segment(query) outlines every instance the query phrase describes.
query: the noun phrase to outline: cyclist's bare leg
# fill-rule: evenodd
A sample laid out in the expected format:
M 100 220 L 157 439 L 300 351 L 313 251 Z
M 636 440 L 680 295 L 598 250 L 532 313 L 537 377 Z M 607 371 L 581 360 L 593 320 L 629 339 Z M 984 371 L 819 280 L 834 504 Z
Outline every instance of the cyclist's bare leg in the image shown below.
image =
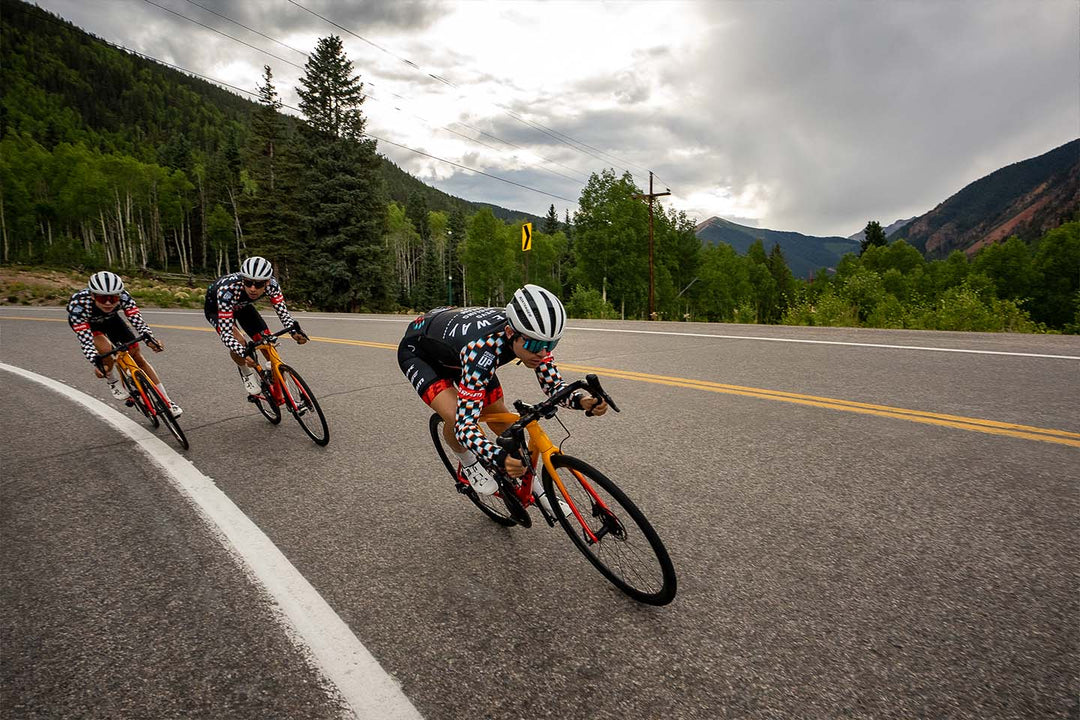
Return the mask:
M 230 351 L 230 357 L 237 366 L 242 367 L 246 365 L 252 367 L 254 366 L 248 364 L 244 358 Z M 234 326 L 232 331 L 235 339 L 242 345 L 246 345 L 247 339 L 240 330 L 240 329 Z M 269 351 L 262 349 L 260 351 L 267 360 L 270 358 Z
M 444 389 L 432 399 L 430 406 L 443 420 L 443 436 L 450 448 L 456 453 L 463 453 L 464 449 L 457 439 L 454 434 L 454 427 L 456 419 L 457 401 L 457 390 L 452 386 Z
M 112 344 L 106 336 L 102 335 L 94 335 L 92 339 L 99 354 L 108 352 L 113 349 Z M 115 362 L 115 356 L 110 356 L 103 359 L 103 364 L 107 375 L 111 372 Z
M 129 350 L 131 355 L 137 364 L 148 376 L 155 385 L 160 385 L 161 381 L 155 370 L 149 362 L 143 355 L 139 345 L 133 345 Z
M 443 435 L 449 446 L 457 453 L 465 452 L 463 448 L 454 435 L 454 426 L 456 421 L 457 403 L 457 389 L 451 386 L 441 391 L 431 402 L 429 406 L 443 418 Z M 509 412 L 502 397 L 485 407 L 496 413 L 505 413 Z M 491 427 L 496 433 L 504 431 L 509 424 L 492 424 Z

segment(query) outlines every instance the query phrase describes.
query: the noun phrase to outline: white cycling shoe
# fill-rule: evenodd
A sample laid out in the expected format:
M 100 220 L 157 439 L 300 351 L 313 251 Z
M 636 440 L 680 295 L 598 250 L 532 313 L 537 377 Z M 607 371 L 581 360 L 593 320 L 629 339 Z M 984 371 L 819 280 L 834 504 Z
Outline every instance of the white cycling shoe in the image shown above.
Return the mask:
M 247 375 L 241 374 L 243 383 L 246 391 L 249 395 L 259 395 L 262 391 L 261 381 L 256 373 L 253 372 Z
M 459 467 L 460 474 L 479 495 L 491 495 L 498 491 L 498 484 L 494 477 L 477 461 L 466 467 Z
M 558 503 L 564 517 L 570 519 L 574 517 L 571 508 L 562 497 L 558 498 Z M 555 517 L 555 513 L 552 509 L 548 496 L 545 494 L 539 497 L 539 503 L 548 513 Z
M 183 411 L 176 403 L 170 401 L 170 412 L 174 418 L 178 418 L 182 415 Z
M 108 383 L 109 390 L 114 398 L 122 401 L 128 399 L 129 396 L 127 392 L 121 384 L 119 380 Z

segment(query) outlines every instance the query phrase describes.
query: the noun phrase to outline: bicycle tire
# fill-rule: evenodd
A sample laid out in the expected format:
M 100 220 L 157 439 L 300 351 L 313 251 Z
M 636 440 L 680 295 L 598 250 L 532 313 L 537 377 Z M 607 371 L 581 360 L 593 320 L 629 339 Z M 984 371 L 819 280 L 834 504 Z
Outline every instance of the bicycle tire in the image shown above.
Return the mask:
M 480 495 L 468 485 L 464 484 L 459 486 L 460 491 L 475 505 L 493 521 L 502 526 L 511 526 L 517 524 L 502 500 L 501 493 L 497 495 Z M 457 462 L 453 452 L 447 447 L 442 433 L 443 419 L 438 413 L 433 413 L 429 421 L 429 428 L 432 440 L 439 456 L 454 482 L 458 484 Z
M 261 396 L 249 396 L 259 411 L 271 424 L 276 425 L 281 422 L 282 416 L 279 406 L 274 400 L 268 383 L 260 370 L 260 376 L 262 387 L 262 391 Z
M 311 440 L 320 446 L 326 446 L 330 438 L 329 428 L 324 414 L 316 397 L 302 377 L 291 367 L 283 364 L 279 366 L 282 381 L 281 387 L 287 408 Z M 318 419 L 318 424 L 313 422 L 312 411 Z
M 136 406 L 151 423 L 154 428 L 159 427 L 160 422 L 154 409 L 150 404 L 149 395 L 151 392 L 146 388 L 153 388 L 153 384 L 145 373 L 140 368 L 132 372 L 131 386 L 129 388 Z M 125 376 L 121 371 L 121 377 Z M 126 386 L 129 381 L 125 381 Z
M 614 586 L 635 600 L 650 605 L 666 605 L 674 599 L 677 589 L 677 577 L 669 555 L 658 535 L 645 516 L 617 485 L 596 469 L 577 458 L 557 453 L 550 457 L 555 469 L 565 468 L 570 471 L 559 474 L 569 496 L 598 540 L 590 541 L 576 516 L 566 517 L 559 502 L 552 503 L 553 514 L 579 550 Z M 544 490 L 548 497 L 563 497 L 545 466 L 543 480 Z M 593 493 L 602 501 L 603 507 L 593 498 Z
M 185 450 L 189 449 L 189 443 L 177 420 L 172 413 L 169 404 L 155 386 L 149 393 L 150 399 L 154 406 L 155 410 L 161 421 Z

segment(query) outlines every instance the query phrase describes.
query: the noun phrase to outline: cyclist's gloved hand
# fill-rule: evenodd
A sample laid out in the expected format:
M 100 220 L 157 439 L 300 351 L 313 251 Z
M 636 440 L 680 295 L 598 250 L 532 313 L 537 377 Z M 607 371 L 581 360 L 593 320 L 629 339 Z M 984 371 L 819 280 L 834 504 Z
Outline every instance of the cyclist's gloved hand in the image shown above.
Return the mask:
M 600 416 L 606 413 L 609 406 L 601 398 L 587 397 L 581 398 L 581 406 L 587 416 Z
M 95 373 L 98 378 L 105 378 L 106 376 L 104 364 L 103 360 L 100 358 L 96 358 L 92 361 L 95 367 Z
M 291 337 L 299 344 L 305 344 L 310 339 L 302 330 L 298 322 L 294 322 L 289 329 Z
M 152 336 L 147 336 L 145 340 L 147 346 L 151 348 L 155 352 L 160 352 L 164 350 L 164 344 Z

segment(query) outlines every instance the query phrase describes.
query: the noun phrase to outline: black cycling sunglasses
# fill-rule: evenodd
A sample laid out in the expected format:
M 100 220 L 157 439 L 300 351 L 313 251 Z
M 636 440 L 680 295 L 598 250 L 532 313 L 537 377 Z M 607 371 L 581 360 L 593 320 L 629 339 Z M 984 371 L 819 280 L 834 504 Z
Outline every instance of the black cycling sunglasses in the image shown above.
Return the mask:
M 262 280 L 244 279 L 243 282 L 244 286 L 248 287 L 252 287 L 258 289 L 262 289 L 268 284 L 269 280 Z

